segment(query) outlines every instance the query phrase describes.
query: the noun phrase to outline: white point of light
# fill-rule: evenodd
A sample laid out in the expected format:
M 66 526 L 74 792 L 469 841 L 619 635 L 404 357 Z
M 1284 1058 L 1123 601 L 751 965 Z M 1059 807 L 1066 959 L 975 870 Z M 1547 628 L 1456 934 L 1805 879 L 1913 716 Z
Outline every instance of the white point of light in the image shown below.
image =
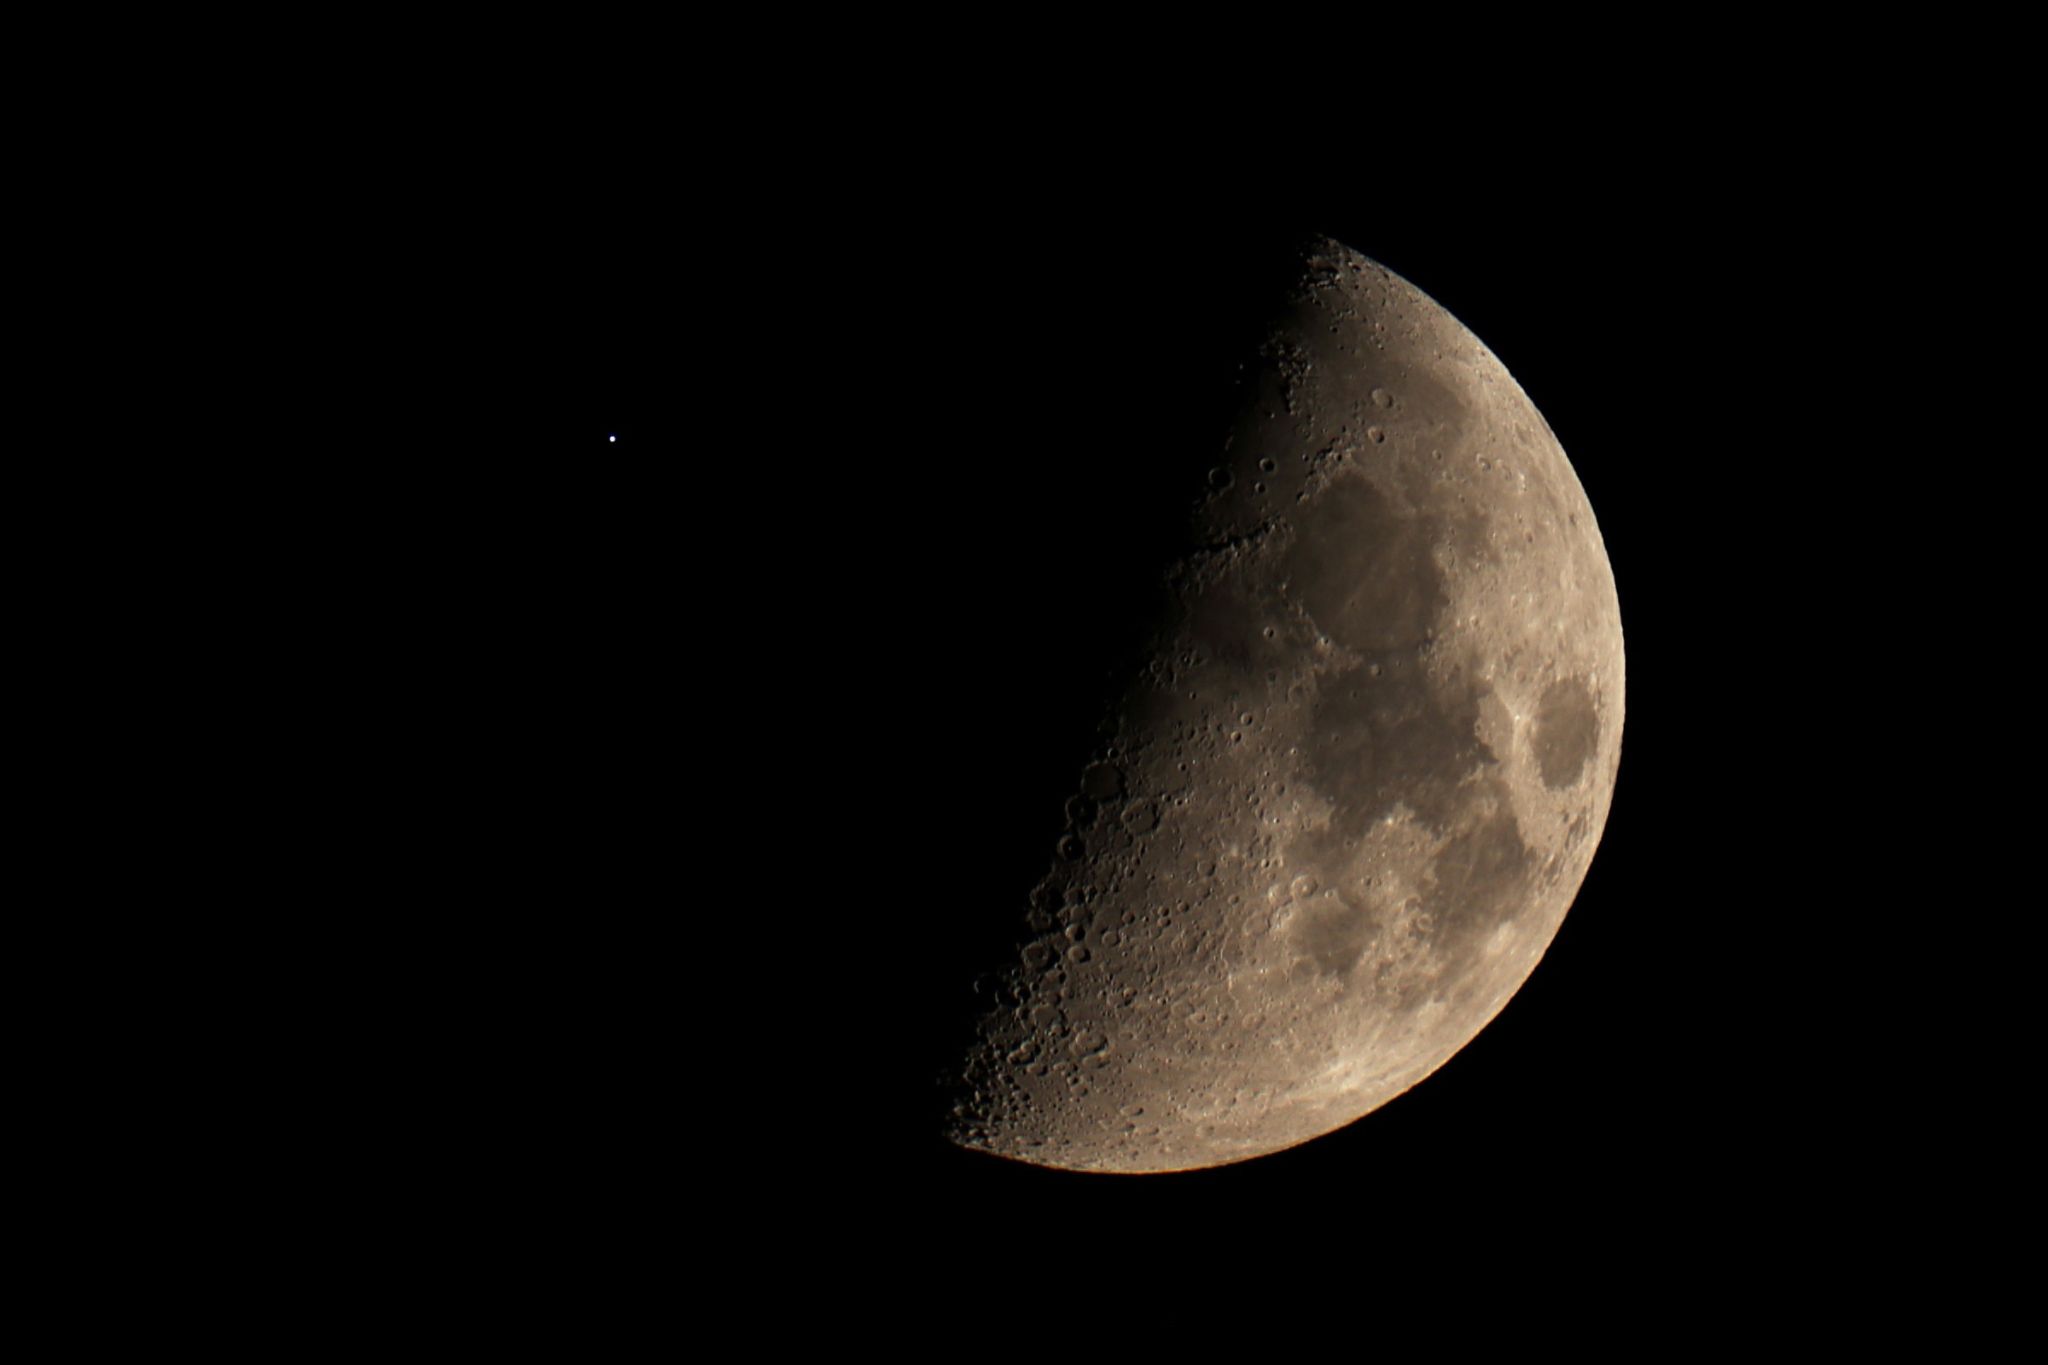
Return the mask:
M 608 441 L 612 442 L 616 442 L 617 438 L 615 434 L 608 436 Z

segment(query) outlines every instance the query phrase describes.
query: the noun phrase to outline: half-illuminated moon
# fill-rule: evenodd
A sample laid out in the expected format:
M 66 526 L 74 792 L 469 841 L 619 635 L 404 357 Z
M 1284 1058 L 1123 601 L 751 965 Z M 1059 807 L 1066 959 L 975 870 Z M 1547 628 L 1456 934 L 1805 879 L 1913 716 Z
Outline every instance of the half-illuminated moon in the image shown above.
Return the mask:
M 1068 822 L 1022 915 L 1022 949 L 1001 977 L 963 1066 L 948 1135 L 960 1145 L 1043 1165 L 1147 1173 L 1222 1164 L 1293 1146 L 1356 1120 L 1428 1076 L 1476 1035 L 1535 969 L 1583 881 L 1609 810 L 1619 756 L 1625 682 L 1614 577 L 1587 498 L 1553 433 L 1499 360 L 1450 314 L 1392 272 L 1331 240 L 1306 252 L 1299 281 L 1243 380 L 1243 403 L 1192 515 L 1201 550 L 1166 568 L 1173 604 L 1114 707 L 1113 735 L 1075 777 Z

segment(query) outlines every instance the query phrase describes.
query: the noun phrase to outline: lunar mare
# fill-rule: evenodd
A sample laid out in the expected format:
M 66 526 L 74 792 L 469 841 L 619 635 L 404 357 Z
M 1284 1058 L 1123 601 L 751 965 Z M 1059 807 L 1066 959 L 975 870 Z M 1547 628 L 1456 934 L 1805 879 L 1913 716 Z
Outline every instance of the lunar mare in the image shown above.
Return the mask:
M 1126 1173 L 1226 1164 L 1292 1146 L 1353 1122 L 1420 1081 L 1473 1039 L 1535 968 L 1583 882 L 1608 813 L 1620 751 L 1624 677 L 1621 624 L 1611 568 L 1588 501 L 1554 434 L 1498 359 L 1449 313 L 1387 269 L 1327 238 L 1305 252 L 1300 280 L 1241 380 L 1243 403 L 1192 514 L 1197 550 L 1167 569 L 1172 605 L 1153 633 L 1148 663 L 1115 697 L 1094 759 L 1076 777 L 1067 822 L 1025 910 L 1021 951 L 1000 977 L 961 1071 L 947 1136 L 967 1147 L 1054 1167 Z

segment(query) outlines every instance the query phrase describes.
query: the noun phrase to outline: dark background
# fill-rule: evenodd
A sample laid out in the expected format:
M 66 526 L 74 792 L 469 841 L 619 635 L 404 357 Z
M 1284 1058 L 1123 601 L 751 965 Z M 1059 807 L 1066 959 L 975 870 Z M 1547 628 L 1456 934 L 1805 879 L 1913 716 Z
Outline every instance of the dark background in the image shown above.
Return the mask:
M 508 837 L 535 866 L 495 943 L 508 1028 L 477 1063 L 467 1113 L 517 1126 L 516 1152 L 546 1155 L 527 1210 L 574 1221 L 632 1204 L 684 1210 L 737 1182 L 755 1231 L 854 1239 L 879 1226 L 934 1257 L 1046 1219 L 1151 1237 L 1308 1209 L 1346 1210 L 1368 1228 L 1483 1225 L 1518 1238 L 1582 1217 L 1654 1233 L 1756 1217 L 1862 1217 L 1861 1183 L 1906 1140 L 1876 1074 L 1898 1067 L 1895 1010 L 1873 1000 L 1862 953 L 1893 921 L 1868 889 L 1885 833 L 1866 818 L 1873 763 L 1857 742 L 1896 700 L 1886 678 L 1843 684 L 1872 641 L 1859 612 L 1898 563 L 1859 555 L 1871 482 L 1855 466 L 1879 435 L 1844 414 L 1882 402 L 1888 381 L 1853 338 L 1877 316 L 1869 248 L 1845 244 L 1843 204 L 1786 172 L 1730 190 L 1712 163 L 1651 175 L 1572 167 L 1536 148 L 1521 177 L 1478 195 L 1258 197 L 1219 172 L 1168 192 L 1097 169 L 918 162 L 816 184 L 783 209 L 717 217 L 680 194 L 621 197 L 555 238 L 506 345 L 504 421 L 472 432 L 505 532 L 494 596 L 517 601 L 522 739 L 504 789 L 523 810 Z M 1613 810 L 1587 881 L 1545 960 L 1495 1021 L 1433 1077 L 1357 1124 L 1300 1148 L 1226 1169 L 1141 1179 L 1056 1173 L 956 1151 L 935 1138 L 930 1084 L 974 965 L 999 945 L 1049 846 L 1098 701 L 1213 446 L 1227 380 L 1300 232 L 1325 231 L 1410 279 L 1497 352 L 1559 436 L 1597 515 L 1619 586 L 1628 662 L 1627 715 Z
M 1522 80 L 1495 88 L 1458 46 L 1405 44 L 1374 22 L 1294 34 L 1279 98 L 1176 55 L 1156 25 L 1134 66 L 1187 70 L 1197 99 L 1154 102 L 1105 55 L 1091 91 L 1004 39 L 927 61 L 923 35 L 878 35 L 913 80 L 828 35 L 607 34 L 602 49 L 509 61 L 480 29 L 444 56 L 399 33 L 331 90 L 294 57 L 273 65 L 318 117 L 216 81 L 217 127 L 107 116 L 107 144 L 75 158 L 78 253 L 25 265 L 66 318 L 28 343 L 78 382 L 23 395 L 62 432 L 21 452 L 79 485 L 76 501 L 18 500 L 24 525 L 55 530 L 27 594 L 79 641 L 23 651 L 81 679 L 81 714 L 23 713 L 131 823 L 31 790 L 79 838 L 73 891 L 134 868 L 135 889 L 53 907 L 83 945 L 70 962 L 25 952 L 26 976 L 57 982 L 28 1050 L 68 1073 L 89 1164 L 55 1185 L 75 1235 L 117 1258 L 156 1237 L 176 1266 L 225 1237 L 283 1280 L 375 1302 L 483 1304 L 464 1327 L 570 1306 L 584 1341 L 637 1299 L 765 1334 L 845 1330 L 858 1313 L 924 1348 L 953 1308 L 974 1334 L 1084 1340 L 1069 1324 L 1107 1306 L 1153 1325 L 1329 1321 L 1328 1304 L 1460 1330 L 1387 1286 L 1435 1279 L 1492 1317 L 1474 1286 L 1565 1273 L 1540 1322 L 1608 1320 L 1635 1273 L 1705 1298 L 1663 1328 L 1782 1298 L 1887 1330 L 1931 1263 L 2017 1239 L 1919 1227 L 1930 1212 L 1994 1225 L 2023 1219 L 2037 1058 L 1989 1059 L 2029 1033 L 2030 891 L 2038 277 L 2016 81 L 1985 67 L 1998 35 L 1910 26 L 1901 54 L 1838 32 L 1811 49 L 1735 27 L 1630 43 L 1601 81 L 1511 49 Z M 1291 238 L 1325 231 L 1404 275 L 1472 328 L 1530 393 L 1575 465 L 1614 560 L 1629 666 L 1619 785 L 1591 874 L 1548 955 L 1498 1019 L 1436 1074 L 1356 1125 L 1288 1152 L 1217 1170 L 1133 1179 L 1050 1172 L 955 1151 L 937 1140 L 932 1085 L 972 979 L 1044 859 L 1102 684 L 1127 645 Z M 388 73 L 387 49 L 418 62 L 416 111 Z M 65 601 L 70 575 L 105 578 L 107 607 Z M 1905 1278 L 1820 1285 L 1859 1259 Z M 74 1060 L 61 1039 L 98 1029 L 105 1054 Z

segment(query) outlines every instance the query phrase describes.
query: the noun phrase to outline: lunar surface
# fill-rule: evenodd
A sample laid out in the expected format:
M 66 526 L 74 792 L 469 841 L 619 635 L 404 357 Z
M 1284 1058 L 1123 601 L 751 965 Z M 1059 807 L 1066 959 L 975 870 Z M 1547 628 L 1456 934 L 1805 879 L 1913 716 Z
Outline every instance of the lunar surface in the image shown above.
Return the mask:
M 1243 404 L 1190 511 L 1198 551 L 1165 567 L 1173 605 L 1156 626 L 1148 663 L 1112 697 L 1107 737 L 1075 777 L 1065 826 L 1020 917 L 1020 951 L 995 982 L 957 1081 L 947 1135 L 959 1145 L 1045 1166 L 1113 1172 L 1159 1172 L 1224 1164 L 1290 1147 L 1353 1122 L 1422 1080 L 1473 1039 L 1539 964 L 1586 874 L 1610 807 L 1622 735 L 1624 662 L 1616 586 L 1591 507 L 1556 437 L 1497 357 L 1442 307 L 1378 264 L 1327 238 L 1305 252 L 1300 278 L 1241 378 Z

